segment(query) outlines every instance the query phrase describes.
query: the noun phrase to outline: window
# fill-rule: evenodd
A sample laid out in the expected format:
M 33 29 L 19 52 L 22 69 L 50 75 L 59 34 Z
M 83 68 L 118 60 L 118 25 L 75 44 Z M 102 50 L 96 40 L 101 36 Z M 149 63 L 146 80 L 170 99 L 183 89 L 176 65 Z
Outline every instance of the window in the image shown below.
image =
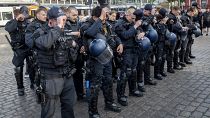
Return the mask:
M 201 8 L 204 9 L 205 9 L 207 5 L 206 4 L 206 0 L 202 0 L 201 3 Z
M 12 13 L 13 12 L 2 12 L 2 16 L 3 20 L 9 20 L 13 18 Z

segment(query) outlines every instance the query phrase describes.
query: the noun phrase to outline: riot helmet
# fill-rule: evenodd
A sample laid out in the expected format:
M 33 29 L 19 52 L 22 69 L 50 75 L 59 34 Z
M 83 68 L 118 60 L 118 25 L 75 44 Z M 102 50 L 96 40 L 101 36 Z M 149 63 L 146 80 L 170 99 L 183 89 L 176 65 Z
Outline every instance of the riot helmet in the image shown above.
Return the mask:
M 108 63 L 112 58 L 113 56 L 113 52 L 109 45 L 107 44 L 105 40 L 101 39 L 95 39 L 90 43 L 89 47 L 90 55 L 98 61 L 99 63 L 104 64 Z
M 151 46 L 151 43 L 149 39 L 150 38 L 144 37 L 142 39 L 138 40 L 136 40 L 140 48 L 144 51 L 148 51 L 149 50 Z
M 167 29 L 166 33 L 166 37 L 170 46 L 174 46 L 176 44 L 176 40 L 177 40 L 176 34 L 172 33 L 174 32 L 169 32 Z
M 195 37 L 199 37 L 201 34 L 201 30 L 197 27 L 196 26 L 196 30 L 193 30 L 193 35 L 194 33 Z
M 151 43 L 154 43 L 158 41 L 158 35 L 157 31 L 152 28 L 150 28 L 146 34 L 146 37 L 148 37 Z

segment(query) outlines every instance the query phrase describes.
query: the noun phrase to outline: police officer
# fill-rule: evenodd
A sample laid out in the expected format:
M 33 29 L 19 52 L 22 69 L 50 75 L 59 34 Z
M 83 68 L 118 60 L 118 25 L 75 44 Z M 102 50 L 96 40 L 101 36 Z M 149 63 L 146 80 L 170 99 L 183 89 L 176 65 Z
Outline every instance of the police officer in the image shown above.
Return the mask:
M 82 44 L 80 37 L 79 27 L 78 16 L 78 10 L 74 7 L 68 7 L 66 11 L 67 19 L 65 27 L 65 30 L 69 30 L 71 32 L 71 36 L 76 42 L 79 46 L 80 48 Z M 83 79 L 82 68 L 84 65 L 83 54 L 78 52 L 78 56 L 76 61 L 75 64 L 76 69 L 77 69 L 74 75 L 73 74 L 74 79 L 74 83 L 77 95 L 77 99 L 79 100 L 83 99 L 83 94 L 84 96 L 83 90 L 84 92 L 83 87 Z
M 175 12 L 175 14 L 171 13 L 173 14 L 170 14 L 170 16 L 172 19 L 171 19 L 170 19 L 172 23 L 173 20 L 172 20 L 174 18 L 174 21 L 172 24 L 173 24 L 172 29 L 169 30 L 174 32 L 172 33 L 175 33 L 177 36 L 176 44 L 174 48 L 174 52 L 173 63 L 173 69 L 180 70 L 184 69 L 182 68 L 184 67 L 181 67 L 185 65 L 181 63 L 183 62 L 179 62 L 179 57 L 180 53 L 179 53 L 181 48 L 182 42 L 183 41 L 185 40 L 186 36 L 186 33 L 183 32 L 181 22 L 178 17 L 180 16 L 180 10 L 179 10 L 180 8 L 177 10 L 172 9 L 172 12 Z M 175 17 L 173 16 L 174 14 L 175 16 Z M 183 36 L 184 34 L 185 36 Z M 177 27 L 174 27 L 175 26 Z M 170 70 L 169 71 L 170 73 Z
M 199 28 L 201 31 L 202 34 L 202 27 L 203 29 L 202 22 L 202 17 L 203 15 L 201 9 L 198 4 L 197 2 L 193 2 L 192 5 L 192 7 L 194 10 L 193 22 L 196 23 L 200 24 L 199 25 Z M 193 55 L 192 54 L 192 50 L 191 52 L 192 45 L 190 48 L 190 52 L 189 57 L 193 59 L 196 57 Z
M 46 32 L 47 32 L 46 30 L 47 24 L 46 19 L 47 21 L 47 9 L 45 8 L 38 8 L 40 9 L 36 10 L 35 16 L 36 16 L 34 20 L 27 26 L 25 36 L 25 42 L 27 46 L 31 49 L 30 51 L 31 55 L 30 53 L 31 64 L 28 64 L 32 67 L 28 67 L 31 69 L 30 72 L 32 74 L 33 80 L 34 78 L 36 83 L 38 86 L 37 79 L 35 77 L 37 70 L 38 69 L 36 63 L 35 64 L 36 53 L 34 49 L 35 47 L 33 39 L 39 37 L 39 34 L 35 35 L 34 34 L 32 38 L 32 35 L 36 29 L 40 28 L 44 30 Z M 31 87 L 34 87 L 32 83 Z
M 194 10 L 193 8 L 189 8 L 187 11 L 187 13 L 180 18 L 182 21 L 183 26 L 185 26 L 188 31 L 187 37 L 186 39 L 186 43 L 185 41 L 186 45 L 186 52 L 184 56 L 184 62 L 187 64 L 192 64 L 192 60 L 191 62 L 189 55 L 190 57 L 191 47 L 194 41 L 193 37 L 192 39 L 193 30 L 196 30 L 196 28 L 194 24 L 193 23 Z
M 197 13 L 193 18 L 193 22 L 195 22 L 199 24 L 200 26 L 201 33 L 202 33 L 203 26 L 203 21 L 202 23 L 203 17 L 203 13 L 201 8 L 197 6 L 196 9 L 197 7 Z M 195 58 L 195 56 L 191 55 L 190 54 L 190 58 Z M 202 35 L 204 34 L 201 34 L 201 36 Z
M 29 54 L 29 49 L 27 45 L 25 43 L 25 30 L 29 22 L 28 23 L 27 17 L 28 19 L 27 8 L 24 6 L 19 9 L 14 10 L 15 18 L 6 23 L 5 28 L 6 31 L 9 32 L 11 39 L 11 43 L 12 47 L 14 50 L 14 55 L 12 61 L 15 67 L 15 76 L 17 84 L 18 91 L 18 95 L 21 96 L 25 95 L 24 94 L 23 76 L 23 70 L 24 62 L 25 58 L 28 64 L 29 62 L 28 56 Z M 31 83 L 32 85 L 34 82 L 32 78 L 32 76 L 30 73 Z
M 72 76 L 74 69 L 72 69 L 73 61 L 72 56 L 70 52 L 71 48 L 75 47 L 75 44 L 71 43 L 71 39 L 69 39 L 65 36 L 63 31 L 65 24 L 67 18 L 66 17 L 62 10 L 57 7 L 53 7 L 47 12 L 48 20 L 47 34 L 43 29 L 39 28 L 35 31 L 33 35 L 37 35 L 37 31 L 40 36 L 33 39 L 37 54 L 36 61 L 40 71 L 40 75 L 41 82 L 39 88 L 42 92 L 41 105 L 42 110 L 41 111 L 41 117 L 44 118 L 49 117 L 53 117 L 58 108 L 56 107 L 60 99 L 61 105 L 61 118 L 74 118 L 74 113 L 73 106 L 75 95 L 75 90 L 73 81 Z
M 176 41 L 176 45 L 172 47 L 168 50 L 167 51 L 166 55 L 167 63 L 167 72 L 171 73 L 175 73 L 174 69 L 173 68 L 173 61 L 174 63 L 174 68 L 177 69 L 182 69 L 179 65 L 178 61 L 179 55 L 178 51 L 179 53 L 181 43 L 181 39 L 180 39 Z M 182 32 L 182 27 L 180 22 L 179 21 L 178 17 L 180 13 L 180 8 L 177 6 L 173 6 L 168 16 L 169 19 L 168 19 L 167 23 L 169 32 L 172 32 L 178 35 L 178 33 L 179 35 L 181 30 Z M 176 53 L 175 57 L 174 58 L 174 53 Z
M 112 69 L 111 58 L 107 59 L 107 55 L 106 57 L 100 59 L 101 61 L 97 60 L 90 51 L 86 49 L 92 44 L 89 42 L 97 42 L 101 40 L 105 41 L 103 42 L 108 43 L 109 38 L 106 36 L 108 36 L 108 32 L 107 25 L 105 22 L 107 14 L 110 10 L 106 7 L 102 7 L 96 6 L 92 11 L 92 17 L 81 26 L 81 31 L 85 45 L 80 50 L 85 51 L 90 54 L 90 56 L 87 62 L 87 66 L 90 70 L 90 71 L 86 76 L 88 80 L 89 78 L 91 91 L 89 99 L 89 117 L 92 118 L 99 118 L 100 116 L 98 112 L 97 106 L 98 100 L 98 95 L 101 87 L 103 91 L 105 103 L 105 109 L 108 110 L 116 112 L 120 112 L 121 108 L 114 103 L 112 85 L 113 80 L 112 79 Z M 98 51 L 96 50 L 92 50 L 96 53 L 98 53 Z M 92 40 L 94 39 L 98 39 L 99 37 L 99 40 Z M 100 62 L 106 60 L 104 63 Z M 99 46 L 103 48 L 103 45 Z
M 165 37 L 166 32 L 168 29 L 166 23 L 168 19 L 167 14 L 167 10 L 163 8 L 162 7 L 159 11 L 159 13 L 156 17 L 157 19 L 157 23 L 155 25 L 155 29 L 157 30 L 158 34 L 158 41 L 156 42 L 155 49 L 155 59 L 156 59 L 154 67 L 154 78 L 158 80 L 162 80 L 163 79 L 162 76 L 165 77 L 167 76 L 164 71 L 164 67 L 165 59 L 166 55 L 165 54 L 166 46 L 165 48 L 166 35 Z
M 173 50 L 174 50 L 175 56 L 173 62 L 174 60 L 174 69 L 179 69 L 177 70 L 183 69 L 178 65 L 182 65 L 180 66 L 184 67 L 186 66 L 184 62 L 184 59 L 182 57 L 184 56 L 185 52 L 184 46 L 186 41 L 185 38 L 186 40 L 187 31 L 187 27 L 183 27 L 182 23 L 179 18 L 180 14 L 180 7 L 176 6 L 174 6 L 174 8 L 173 6 L 169 15 L 168 14 L 169 19 L 167 23 L 170 33 L 171 32 L 175 33 L 177 35 L 177 39 L 175 47 L 171 47 L 173 48 L 169 50 L 167 54 L 167 62 L 169 63 L 168 66 L 168 72 L 172 73 L 176 73 L 175 72 L 171 67 L 172 63 L 171 62 L 171 56 L 173 56 L 173 53 L 170 52 Z M 181 51 L 180 49 L 181 46 Z
M 150 48 L 150 46 L 148 46 L 148 50 L 145 50 L 143 46 L 144 46 L 143 43 L 145 36 L 144 38 L 145 33 L 141 27 L 138 27 L 137 29 L 136 42 L 141 45 L 138 45 L 139 48 L 138 49 L 138 57 L 137 72 L 137 82 L 138 90 L 142 92 L 143 92 L 147 91 L 145 90 L 143 77 L 141 77 L 143 74 L 144 63 L 148 53 L 148 51 Z M 137 21 L 141 19 L 143 15 L 143 11 L 141 9 L 137 9 L 133 14 L 137 17 L 136 18 L 135 20 Z M 148 38 L 149 45 L 150 44 L 152 43 L 150 42 Z
M 114 50 L 113 54 L 114 52 L 114 57 L 112 65 L 113 65 L 112 68 L 113 66 L 112 70 L 113 70 L 112 76 L 113 75 L 114 81 L 115 83 L 118 77 L 119 77 L 119 73 L 120 69 L 119 68 L 121 64 L 120 63 L 120 59 L 121 59 L 120 55 L 118 55 L 114 49 L 113 52 Z M 115 11 L 111 11 L 109 14 L 109 19 L 108 17 L 107 23 L 110 24 L 111 32 L 112 35 L 115 40 L 116 38 L 115 29 L 115 25 L 117 21 L 116 20 L 117 13 Z
M 150 72 L 151 58 L 150 58 L 153 53 L 153 51 L 154 41 L 155 43 L 158 37 L 157 32 L 153 29 L 152 25 L 154 24 L 155 20 L 154 13 L 155 15 L 155 8 L 150 4 L 146 4 L 144 8 L 142 20 L 143 24 L 142 22 L 142 28 L 145 33 L 146 31 L 146 35 L 150 40 L 152 44 L 151 48 L 148 53 L 146 57 L 145 58 L 144 62 L 143 67 L 141 67 L 139 71 L 140 71 L 137 78 L 139 79 L 138 81 L 144 82 L 144 84 L 152 85 L 156 85 L 157 83 L 157 82 L 153 80 L 150 76 Z M 142 84 L 137 84 L 140 85 L 144 85 Z M 152 36 L 152 37 L 150 36 L 151 34 Z M 142 88 L 141 86 L 140 88 Z M 151 31 L 153 32 L 150 32 Z M 144 89 L 143 90 L 144 92 Z
M 140 97 L 144 95 L 139 91 L 138 91 L 136 87 L 137 71 L 136 69 L 138 61 L 138 55 L 136 51 L 137 47 L 137 42 L 136 44 L 135 39 L 137 32 L 137 28 L 141 25 L 141 21 L 139 20 L 134 24 L 136 16 L 133 14 L 135 10 L 135 9 L 131 7 L 126 11 L 126 15 L 123 18 L 118 20 L 115 27 L 115 31 L 116 33 L 122 41 L 124 50 L 122 56 L 122 64 L 120 76 L 119 80 L 117 82 L 117 93 L 118 101 L 121 105 L 126 106 L 127 106 L 127 96 L 125 96 L 125 93 L 126 83 L 128 79 L 129 91 L 129 95 L 132 96 Z
M 27 27 L 25 37 L 25 43 L 31 48 L 35 47 L 34 46 L 33 38 L 36 38 L 40 35 L 37 35 L 37 37 L 32 37 L 32 35 L 36 29 L 41 28 L 42 28 L 44 31 L 47 26 L 47 10 L 44 8 L 39 8 L 37 11 L 36 9 L 35 18 Z M 34 34 L 33 36 L 35 36 Z

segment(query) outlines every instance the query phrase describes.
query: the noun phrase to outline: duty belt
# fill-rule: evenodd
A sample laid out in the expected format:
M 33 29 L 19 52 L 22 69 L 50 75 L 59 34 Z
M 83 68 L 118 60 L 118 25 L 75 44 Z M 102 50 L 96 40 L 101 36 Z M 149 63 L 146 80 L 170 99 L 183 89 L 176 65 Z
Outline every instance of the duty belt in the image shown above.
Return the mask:
M 75 73 L 76 69 L 74 68 L 66 67 L 62 67 L 64 68 L 40 68 L 40 73 L 46 75 L 46 76 L 50 76 L 54 77 L 52 76 L 60 77 L 64 77 L 68 76 L 68 77 L 73 75 Z

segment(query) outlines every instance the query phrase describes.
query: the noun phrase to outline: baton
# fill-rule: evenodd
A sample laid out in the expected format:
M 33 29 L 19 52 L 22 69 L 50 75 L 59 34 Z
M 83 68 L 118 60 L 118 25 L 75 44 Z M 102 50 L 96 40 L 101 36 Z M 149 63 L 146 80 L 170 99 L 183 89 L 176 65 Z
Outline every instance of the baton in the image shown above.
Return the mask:
M 14 49 L 11 43 L 11 41 L 10 41 L 8 36 L 6 34 L 5 36 L 8 42 L 11 47 L 12 51 L 13 51 L 15 56 L 17 56 L 18 55 L 16 51 Z

